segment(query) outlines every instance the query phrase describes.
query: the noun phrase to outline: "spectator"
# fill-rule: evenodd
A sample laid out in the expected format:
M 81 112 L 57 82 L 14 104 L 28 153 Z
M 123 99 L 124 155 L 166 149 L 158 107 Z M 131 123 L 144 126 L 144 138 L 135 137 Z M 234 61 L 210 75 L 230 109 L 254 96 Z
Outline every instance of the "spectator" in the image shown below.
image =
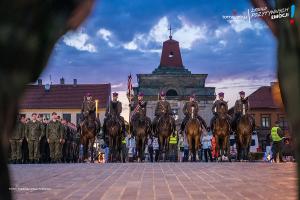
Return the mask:
M 129 133 L 127 139 L 126 143 L 128 150 L 128 158 L 129 162 L 133 162 L 135 157 L 136 151 L 136 144 L 135 137 L 130 134 Z
M 159 145 L 158 138 L 157 137 L 153 137 L 153 142 L 152 142 L 154 154 L 155 154 L 155 162 L 158 162 L 159 156 Z
M 178 160 L 176 160 L 178 156 L 177 157 L 178 142 L 177 131 L 174 131 L 176 132 L 172 134 L 169 139 L 169 156 L 170 162 L 175 162 Z
M 181 162 L 183 162 L 184 152 L 184 138 L 183 134 L 179 134 L 178 145 L 178 152 L 179 152 L 178 156 L 178 160 Z
M 188 137 L 184 136 L 184 162 L 187 162 L 188 161 L 189 153 L 189 147 L 188 143 L 187 138 Z
M 149 136 L 148 139 L 148 149 L 150 160 L 150 162 L 153 162 L 153 138 Z
M 280 127 L 279 126 L 279 122 L 277 121 L 276 120 L 275 125 L 271 130 L 271 135 L 273 143 L 272 145 L 273 153 L 273 158 L 275 162 L 283 162 L 282 157 L 282 148 L 283 144 L 284 134 Z
M 212 159 L 211 148 L 212 144 L 211 146 L 211 141 L 212 137 L 207 133 L 210 132 L 210 128 L 208 126 L 207 131 L 209 132 L 204 132 L 203 135 L 201 142 L 202 146 L 203 154 L 204 152 L 205 162 L 208 162 L 208 154 L 211 162 L 213 161 Z

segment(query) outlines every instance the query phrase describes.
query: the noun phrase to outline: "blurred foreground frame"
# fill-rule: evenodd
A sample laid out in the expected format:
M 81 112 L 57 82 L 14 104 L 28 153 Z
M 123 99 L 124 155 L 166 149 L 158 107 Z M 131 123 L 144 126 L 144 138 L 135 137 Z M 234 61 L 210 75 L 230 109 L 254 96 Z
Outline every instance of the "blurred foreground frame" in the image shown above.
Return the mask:
M 0 61 L 0 199 L 11 199 L 9 176 L 7 161 L 8 135 L 12 132 L 18 110 L 18 103 L 20 96 L 23 94 L 26 83 L 33 82 L 37 79 L 47 63 L 47 61 L 56 42 L 61 36 L 69 30 L 77 28 L 87 16 L 90 12 L 93 4 L 93 0 L 1 0 L 0 3 L 0 50 L 1 54 Z M 300 29 L 299 1 L 295 1 L 279 0 L 275 1 L 265 0 L 250 0 L 254 7 L 266 7 L 270 9 L 288 7 L 293 3 L 296 5 L 295 24 L 291 25 L 288 17 L 275 21 L 268 17 L 262 18 L 266 23 L 278 41 L 278 78 L 282 95 L 283 103 L 288 116 L 296 146 L 296 153 L 298 176 L 298 199 L 299 197 L 299 178 L 300 170 L 299 163 L 300 143 L 299 145 L 300 135 L 295 132 L 300 130 L 300 39 L 299 35 Z M 271 6 L 270 2 L 275 2 L 274 8 Z
M 8 200 L 12 199 L 11 192 L 9 189 L 10 185 L 9 173 L 7 165 L 7 161 L 8 137 L 13 130 L 18 109 L 18 102 L 25 89 L 25 85 L 36 80 L 44 69 L 53 48 L 58 39 L 69 30 L 76 29 L 84 20 L 89 14 L 93 6 L 94 0 L 2 0 L 0 2 L 0 50 L 1 54 L 0 61 L 0 199 Z

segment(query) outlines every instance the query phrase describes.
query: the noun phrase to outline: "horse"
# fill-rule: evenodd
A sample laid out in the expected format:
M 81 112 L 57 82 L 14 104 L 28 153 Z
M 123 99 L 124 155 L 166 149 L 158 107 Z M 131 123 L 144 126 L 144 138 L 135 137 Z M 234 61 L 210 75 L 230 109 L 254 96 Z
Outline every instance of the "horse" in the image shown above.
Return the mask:
M 133 132 L 135 136 L 136 142 L 136 147 L 138 162 L 142 162 L 144 159 L 145 144 L 147 143 L 148 135 L 152 134 L 151 133 L 151 126 L 148 124 L 145 116 L 139 116 L 135 121 L 133 124 Z
M 121 161 L 121 153 L 122 131 L 122 127 L 116 115 L 110 115 L 107 120 L 106 125 L 106 131 L 108 135 L 109 141 L 109 162 Z
M 231 127 L 229 123 L 226 118 L 227 118 L 227 112 L 226 105 L 223 103 L 221 103 L 220 107 L 220 111 L 214 123 L 213 130 L 212 129 L 214 137 L 215 135 L 216 145 L 216 151 L 219 156 L 220 161 L 222 161 L 222 157 L 225 156 L 227 156 L 229 160 L 230 161 L 231 161 L 230 152 L 230 141 L 229 143 Z
M 195 115 L 194 112 L 195 107 L 192 107 L 191 110 L 191 115 L 185 126 L 185 131 L 189 148 L 189 150 L 190 160 L 193 161 L 199 160 L 198 152 L 200 148 L 200 139 L 203 131 L 201 125 L 201 123 Z
M 158 136 L 159 144 L 159 157 L 163 156 L 162 157 L 162 161 L 166 161 L 166 152 L 168 152 L 169 148 L 169 139 L 172 133 L 173 135 L 176 129 L 175 126 L 175 121 L 173 117 L 166 113 L 159 118 L 157 124 L 156 129 L 155 131 Z
M 237 160 L 249 160 L 249 154 L 250 146 L 252 138 L 252 134 L 253 130 L 254 129 L 252 120 L 250 116 L 245 110 L 245 106 L 243 103 L 243 109 L 241 117 L 238 119 L 237 126 L 237 136 L 236 134 L 237 140 Z
M 85 162 L 87 161 L 88 157 L 88 152 L 90 152 L 91 162 L 92 164 L 94 161 L 94 149 L 93 147 L 97 133 L 97 129 L 95 121 L 95 117 L 91 114 L 89 114 L 86 120 L 82 123 L 80 128 L 81 128 L 80 142 L 84 147 L 84 158 Z

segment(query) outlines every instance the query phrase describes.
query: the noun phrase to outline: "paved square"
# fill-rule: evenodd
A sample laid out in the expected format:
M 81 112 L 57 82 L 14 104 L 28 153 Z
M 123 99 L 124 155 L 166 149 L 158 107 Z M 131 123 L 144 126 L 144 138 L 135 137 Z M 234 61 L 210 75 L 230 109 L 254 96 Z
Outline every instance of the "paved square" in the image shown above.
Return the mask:
M 109 199 L 113 200 L 120 199 L 185 199 L 268 199 L 285 200 L 297 198 L 296 177 L 296 165 L 293 163 L 273 164 L 269 163 L 152 163 L 128 163 L 124 164 L 39 164 L 17 165 L 10 165 L 12 181 L 12 187 L 15 199 L 25 200 L 44 199 L 54 200 L 77 199 Z

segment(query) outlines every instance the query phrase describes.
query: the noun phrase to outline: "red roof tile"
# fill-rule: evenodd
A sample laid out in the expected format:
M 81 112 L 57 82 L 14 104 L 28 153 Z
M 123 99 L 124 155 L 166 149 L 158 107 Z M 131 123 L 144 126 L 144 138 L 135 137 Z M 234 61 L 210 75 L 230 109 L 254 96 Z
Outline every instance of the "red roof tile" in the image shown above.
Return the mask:
M 262 86 L 254 92 L 248 96 L 249 102 L 251 109 L 260 108 L 275 108 L 275 109 L 279 108 L 274 102 L 272 94 L 271 86 Z
M 36 109 L 59 108 L 80 108 L 84 97 L 87 93 L 91 93 L 94 99 L 99 99 L 99 108 L 105 108 L 109 100 L 109 96 L 111 92 L 111 84 L 78 84 L 75 86 L 71 84 L 65 84 L 63 85 L 51 85 L 50 90 L 46 92 L 44 85 L 41 86 L 37 85 L 28 85 L 26 89 L 22 99 L 19 105 L 20 109 Z

